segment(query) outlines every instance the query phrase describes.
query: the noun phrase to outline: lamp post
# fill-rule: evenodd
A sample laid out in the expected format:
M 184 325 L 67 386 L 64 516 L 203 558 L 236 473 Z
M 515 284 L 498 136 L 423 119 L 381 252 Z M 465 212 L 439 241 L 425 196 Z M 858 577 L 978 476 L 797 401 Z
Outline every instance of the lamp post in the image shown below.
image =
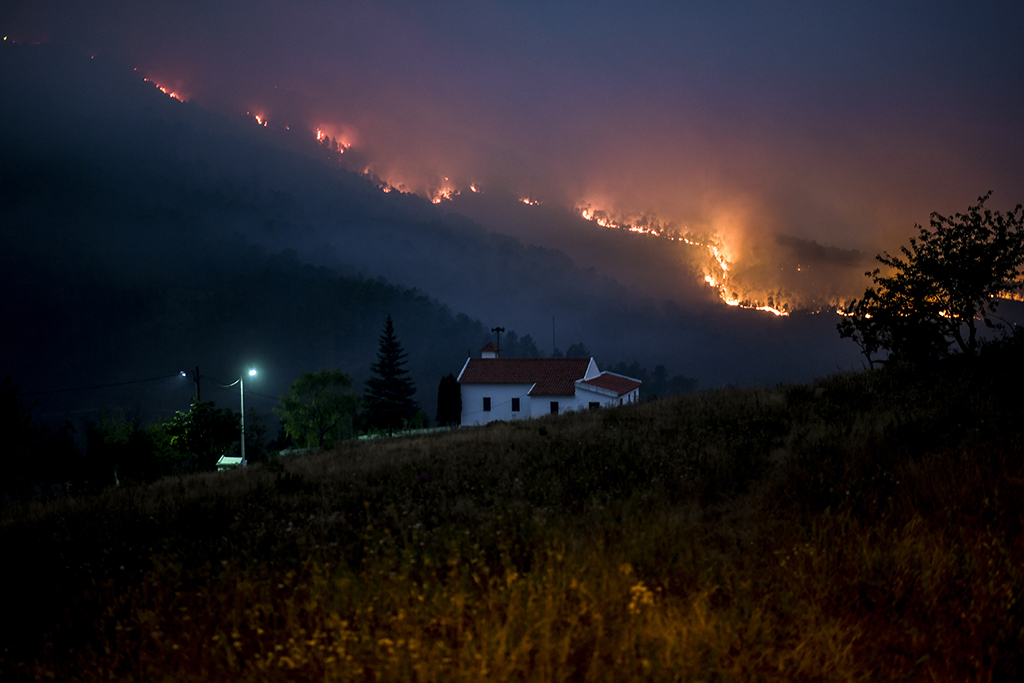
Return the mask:
M 240 421 L 241 431 L 241 461 L 243 466 L 247 464 L 245 454 L 245 438 L 244 415 L 244 376 L 227 386 L 234 386 L 234 384 L 238 384 L 240 388 L 240 399 L 241 417 Z M 257 371 L 253 368 L 248 371 L 248 376 L 253 377 L 257 376 Z
M 244 385 L 243 378 L 239 378 L 240 392 L 241 422 L 241 457 L 243 467 L 247 464 L 245 453 L 245 438 L 244 415 Z M 248 375 L 251 377 L 256 377 L 257 371 L 253 368 L 248 371 Z

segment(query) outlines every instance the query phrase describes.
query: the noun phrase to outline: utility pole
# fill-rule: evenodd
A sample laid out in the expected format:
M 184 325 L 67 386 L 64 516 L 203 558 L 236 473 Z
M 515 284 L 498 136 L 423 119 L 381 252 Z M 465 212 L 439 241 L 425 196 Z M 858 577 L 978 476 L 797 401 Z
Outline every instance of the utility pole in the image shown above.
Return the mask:
M 243 378 L 239 378 L 240 392 L 241 438 L 241 461 L 243 468 L 247 464 L 245 452 L 245 437 L 244 414 L 244 383 Z
M 193 377 L 196 388 L 196 402 L 197 404 L 201 402 L 200 384 L 200 380 L 201 376 L 198 364 L 193 371 Z

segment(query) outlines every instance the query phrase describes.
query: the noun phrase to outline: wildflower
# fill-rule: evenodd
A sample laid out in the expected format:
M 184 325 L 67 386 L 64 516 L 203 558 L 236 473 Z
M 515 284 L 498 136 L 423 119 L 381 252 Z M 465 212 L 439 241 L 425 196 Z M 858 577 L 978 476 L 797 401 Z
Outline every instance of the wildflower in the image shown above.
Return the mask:
M 628 607 L 630 613 L 636 615 L 646 606 L 654 606 L 654 595 L 645 585 L 641 580 L 630 588 L 630 592 L 631 598 Z

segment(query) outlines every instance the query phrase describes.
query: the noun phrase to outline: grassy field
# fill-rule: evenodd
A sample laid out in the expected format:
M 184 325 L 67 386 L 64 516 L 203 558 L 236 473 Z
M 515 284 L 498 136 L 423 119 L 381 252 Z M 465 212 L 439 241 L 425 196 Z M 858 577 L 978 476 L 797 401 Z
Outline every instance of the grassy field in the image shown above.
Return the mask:
M 838 376 L 804 386 L 718 391 L 614 409 L 410 438 L 363 443 L 238 471 L 164 480 L 154 485 L 8 507 L 2 511 L 3 587 L 0 680 L 480 680 L 1006 680 L 1024 674 L 1024 461 L 1024 364 L 1020 348 L 1008 347 L 968 363 L 961 359 L 930 367 Z

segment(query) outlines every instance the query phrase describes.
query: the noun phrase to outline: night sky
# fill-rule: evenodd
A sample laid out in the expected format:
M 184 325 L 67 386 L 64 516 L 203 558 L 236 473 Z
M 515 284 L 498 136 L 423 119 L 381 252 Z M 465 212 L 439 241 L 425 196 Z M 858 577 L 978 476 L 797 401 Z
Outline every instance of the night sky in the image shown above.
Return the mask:
M 716 301 L 691 263 L 673 251 L 614 242 L 578 214 L 583 206 L 621 216 L 652 215 L 684 232 L 719 237 L 737 286 L 760 292 L 786 290 L 794 304 L 858 296 L 875 253 L 896 250 L 933 211 L 951 215 L 992 189 L 991 209 L 1006 210 L 1024 200 L 1024 40 L 1024 5 L 1017 3 L 870 2 L 827 8 L 817 2 L 616 3 L 477 2 L 256 2 L 6 2 L 0 10 L 0 28 L 10 41 L 50 43 L 114 59 L 198 106 L 225 114 L 257 116 L 275 129 L 322 130 L 351 149 L 363 168 L 396 188 L 431 197 L 444 190 L 462 191 L 450 205 L 488 229 L 565 252 L 582 268 L 592 267 L 645 294 L 661 292 L 691 312 Z M 478 197 L 502 195 L 540 201 L 547 214 L 496 213 Z M 551 313 L 540 309 L 530 324 L 488 317 L 485 311 L 444 300 L 489 324 L 517 325 L 521 331 L 543 336 Z M 482 191 L 473 202 L 470 185 Z

